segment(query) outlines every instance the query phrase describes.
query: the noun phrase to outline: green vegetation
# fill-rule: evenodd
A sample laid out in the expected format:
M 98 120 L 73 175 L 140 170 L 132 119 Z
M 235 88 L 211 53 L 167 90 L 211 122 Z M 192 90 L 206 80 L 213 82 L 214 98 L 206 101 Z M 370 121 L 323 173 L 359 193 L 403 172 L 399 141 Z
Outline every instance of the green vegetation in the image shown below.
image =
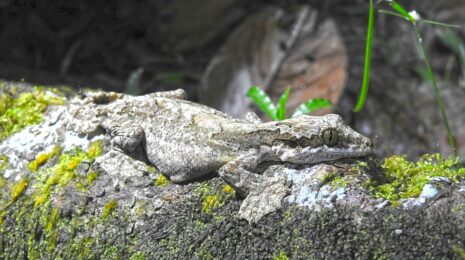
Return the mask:
M 144 253 L 142 252 L 135 252 L 137 253 L 133 253 L 130 257 L 129 260 L 145 260 L 146 258 Z
M 164 175 L 160 173 L 155 180 L 155 185 L 159 187 L 163 187 L 169 185 L 169 179 Z
M 463 247 L 456 245 L 454 246 L 452 246 L 452 251 L 456 254 L 457 258 L 455 259 L 465 259 L 465 249 Z
M 157 171 L 155 167 L 151 165 L 147 165 L 147 171 L 150 173 L 156 173 Z
M 115 200 L 109 200 L 104 206 L 101 217 L 104 219 L 108 218 L 111 214 L 116 209 L 117 205 L 117 201 Z
M 446 46 L 454 53 L 458 60 L 461 70 L 461 78 L 462 84 L 465 83 L 465 44 L 458 33 L 456 31 L 449 29 L 441 31 L 440 38 L 439 38 L 445 46 Z M 451 66 L 446 66 L 446 72 L 444 76 L 444 80 L 446 83 L 449 81 L 451 68 L 447 68 Z
M 202 246 L 197 249 L 196 254 L 200 259 L 205 260 L 212 260 L 216 258 L 204 247 Z
M 343 188 L 347 186 L 348 185 L 347 183 L 342 176 L 337 176 L 329 183 L 333 186 L 339 188 Z
M 227 185 L 226 184 L 223 188 L 223 192 L 227 194 L 235 194 L 235 190 L 231 187 L 233 186 Z
M 328 172 L 330 173 L 326 173 L 321 180 L 320 185 L 330 184 L 330 185 L 338 188 L 342 188 L 347 186 L 347 183 L 343 177 L 338 173 L 332 172 Z
M 433 90 L 442 120 L 447 132 L 449 145 L 455 157 L 457 157 L 457 153 L 455 145 L 455 141 L 450 128 L 445 108 L 444 102 L 441 96 L 435 75 L 433 73 L 429 58 L 425 50 L 420 32 L 416 23 L 426 23 L 448 27 L 460 27 L 455 25 L 451 25 L 425 19 L 421 19 L 416 11 L 409 12 L 402 6 L 395 1 L 391 1 L 383 0 L 387 2 L 394 11 L 380 10 L 381 13 L 397 16 L 409 21 L 414 30 L 416 43 L 420 52 L 420 56 L 426 67 L 426 73 L 425 77 L 431 80 Z M 374 21 L 375 17 L 373 0 L 370 0 L 369 15 L 368 27 L 366 40 L 365 63 L 362 87 L 360 93 L 358 101 L 353 111 L 357 112 L 361 111 L 365 102 L 369 84 L 371 61 L 372 43 L 374 31 Z
M 214 194 L 212 195 L 208 195 L 203 198 L 202 205 L 202 211 L 206 213 L 210 213 L 213 209 L 220 207 L 222 205 L 221 196 L 218 194 Z
M 17 182 L 11 185 L 10 196 L 10 204 L 15 202 L 23 193 L 27 187 L 28 185 L 28 181 L 27 179 L 23 177 Z
M 51 152 L 47 153 L 41 153 L 38 155 L 37 155 L 35 159 L 28 164 L 28 168 L 33 172 L 36 172 L 40 166 L 41 166 L 47 162 L 50 159 L 55 156 L 59 155 L 61 152 L 61 147 L 57 145 L 58 146 L 55 146 Z
M 202 183 L 195 191 L 196 196 L 202 198 L 201 211 L 205 213 L 212 213 L 216 209 L 224 205 L 225 201 L 230 198 L 234 196 L 235 192 L 230 185 L 224 185 L 222 189 L 215 191 L 212 188 L 208 183 Z
M 273 120 L 282 120 L 286 119 L 286 106 L 287 102 L 290 92 L 290 88 L 289 86 L 281 96 L 278 102 L 278 106 L 276 107 L 270 98 L 263 90 L 256 86 L 252 86 L 247 92 L 247 96 L 264 112 Z M 332 106 L 331 102 L 329 100 L 321 98 L 316 99 L 310 99 L 302 104 L 296 109 L 291 117 L 294 117 L 305 114 L 308 114 L 316 110 Z
M 375 14 L 373 0 L 370 0 L 369 12 L 368 21 L 368 25 L 366 38 L 365 55 L 364 69 L 363 80 L 361 89 L 357 103 L 354 109 L 355 112 L 360 112 L 364 105 L 368 91 L 369 82 L 370 76 L 371 64 L 372 46 L 374 31 L 374 22 Z
M 458 159 L 445 159 L 439 154 L 427 154 L 422 156 L 418 162 L 411 162 L 406 160 L 405 156 L 394 156 L 386 158 L 382 166 L 385 172 L 386 179 L 381 184 L 374 181 L 369 182 L 370 188 L 375 197 L 387 199 L 394 203 L 401 199 L 405 198 L 418 197 L 422 190 L 424 185 L 428 183 L 434 177 L 445 177 L 449 179 L 453 182 L 457 182 L 465 176 L 465 168 L 457 168 Z
M 37 124 L 43 120 L 43 116 L 49 105 L 61 105 L 65 102 L 62 98 L 54 95 L 50 95 L 45 89 L 36 87 L 33 93 L 22 93 L 18 95 L 14 94 L 14 89 L 10 92 L 4 91 L 0 96 L 0 140 L 2 140 L 14 133 L 18 132 L 27 126 Z
M 273 258 L 273 260 L 287 260 L 289 259 L 285 252 L 283 251 L 279 251 L 281 252 L 277 255 L 274 255 Z
M 86 152 L 76 148 L 68 152 L 59 155 L 58 162 L 56 165 L 50 168 L 42 169 L 38 172 L 37 181 L 35 185 L 36 191 L 34 197 L 35 201 L 34 206 L 38 206 L 44 203 L 49 197 L 53 187 L 57 185 L 60 187 L 64 187 L 72 180 L 76 177 L 76 170 L 82 161 L 93 161 L 102 152 L 101 141 L 96 141 L 90 145 Z M 88 176 L 87 181 L 89 184 L 89 179 L 94 178 Z
M 86 179 L 88 185 L 91 185 L 95 180 L 98 176 L 100 174 L 96 173 L 98 172 L 92 171 L 88 173 Z
M 2 154 L 0 154 L 0 173 L 2 173 L 4 169 L 6 169 L 9 165 L 9 159 L 6 155 Z M 1 178 L 3 176 L 1 175 L 0 175 Z

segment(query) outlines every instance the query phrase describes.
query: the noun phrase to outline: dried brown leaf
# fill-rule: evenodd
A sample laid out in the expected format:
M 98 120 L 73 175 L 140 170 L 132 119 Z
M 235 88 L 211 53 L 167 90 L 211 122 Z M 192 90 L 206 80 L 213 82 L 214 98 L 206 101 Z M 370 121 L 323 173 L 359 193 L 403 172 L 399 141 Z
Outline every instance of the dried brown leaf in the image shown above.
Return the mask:
M 250 86 L 257 85 L 266 89 L 276 100 L 288 85 L 294 90 L 290 97 L 288 106 L 292 109 L 309 98 L 318 97 L 328 98 L 335 103 L 339 99 L 347 76 L 347 60 L 344 45 L 335 25 L 331 20 L 327 20 L 315 29 L 317 12 L 307 7 L 302 7 L 293 12 L 285 12 L 281 9 L 275 8 L 269 8 L 246 19 L 229 37 L 223 46 L 211 61 L 204 74 L 199 96 L 201 101 L 237 117 L 253 110 L 250 101 L 245 98 L 245 94 Z

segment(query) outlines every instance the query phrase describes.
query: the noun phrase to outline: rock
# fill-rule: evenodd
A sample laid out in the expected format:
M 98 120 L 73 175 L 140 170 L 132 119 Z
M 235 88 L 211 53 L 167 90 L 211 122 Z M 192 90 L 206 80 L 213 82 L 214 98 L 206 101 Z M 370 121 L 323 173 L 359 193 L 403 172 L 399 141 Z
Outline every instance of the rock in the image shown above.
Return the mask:
M 281 208 L 282 201 L 288 192 L 289 191 L 285 184 L 285 176 L 278 174 L 272 177 L 267 176 L 261 184 L 264 185 L 259 188 L 261 189 L 252 190 L 250 194 L 246 197 L 242 203 L 237 216 L 246 220 L 250 223 L 255 223 L 259 221 L 262 217 L 277 210 Z
M 352 259 L 391 258 L 396 259 L 455 258 L 462 247 L 465 230 L 465 181 L 449 185 L 445 179 L 435 179 L 425 186 L 419 198 L 404 199 L 392 204 L 389 200 L 374 197 L 368 185 L 379 173 L 370 167 L 361 169 L 352 161 L 342 161 L 335 164 L 302 165 L 274 164 L 261 166 L 264 182 L 244 200 L 234 195 L 234 191 L 220 178 L 214 174 L 195 181 L 178 185 L 170 182 L 155 184 L 160 173 L 152 174 L 144 160 L 127 156 L 111 148 L 108 137 L 91 122 L 83 127 L 91 131 L 86 135 L 80 135 L 71 128 L 63 128 L 69 117 L 69 106 L 50 107 L 41 124 L 28 127 L 0 142 L 0 152 L 9 156 L 9 166 L 0 170 L 0 258 L 40 258 L 44 256 L 67 258 L 115 258 L 128 259 L 143 256 L 149 259 L 192 259 L 203 258 L 232 259 L 236 258 L 268 259 L 280 256 L 292 259 Z M 34 173 L 26 165 L 40 153 L 47 152 L 58 143 L 63 146 L 62 153 L 40 165 Z M 84 159 L 96 140 L 100 141 L 102 153 L 90 159 Z
M 434 185 L 427 183 L 429 184 L 424 185 L 423 189 L 420 195 L 419 196 L 420 198 L 429 199 L 433 198 L 438 195 L 439 192 L 438 191 L 434 186 Z

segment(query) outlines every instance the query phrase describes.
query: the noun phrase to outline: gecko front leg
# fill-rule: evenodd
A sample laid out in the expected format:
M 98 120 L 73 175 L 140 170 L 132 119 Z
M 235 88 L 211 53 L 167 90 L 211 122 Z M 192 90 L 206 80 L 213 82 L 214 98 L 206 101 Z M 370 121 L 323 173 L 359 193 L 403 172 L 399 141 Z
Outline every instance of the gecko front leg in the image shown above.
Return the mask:
M 111 145 L 113 149 L 119 150 L 123 152 L 132 153 L 142 144 L 145 138 L 145 133 L 142 127 L 135 125 L 130 124 L 126 124 L 119 126 L 115 126 L 108 122 L 104 122 L 100 124 L 109 134 L 111 138 Z
M 265 146 L 261 146 L 260 148 L 252 150 L 245 154 L 238 157 L 234 160 L 229 162 L 220 168 L 218 172 L 221 177 L 236 190 L 240 197 L 246 197 L 250 192 L 253 187 L 258 187 L 263 180 L 263 176 L 255 173 L 254 172 L 259 164 L 264 161 L 269 161 L 273 160 L 274 156 L 270 147 Z
M 247 112 L 244 117 L 244 121 L 245 120 L 250 123 L 256 124 L 260 123 L 264 123 L 263 122 L 258 115 L 254 112 Z
M 173 98 L 187 100 L 187 92 L 183 89 L 177 89 L 175 90 L 169 91 L 165 91 L 155 92 L 147 95 L 149 95 L 154 98 L 158 97 L 169 98 Z

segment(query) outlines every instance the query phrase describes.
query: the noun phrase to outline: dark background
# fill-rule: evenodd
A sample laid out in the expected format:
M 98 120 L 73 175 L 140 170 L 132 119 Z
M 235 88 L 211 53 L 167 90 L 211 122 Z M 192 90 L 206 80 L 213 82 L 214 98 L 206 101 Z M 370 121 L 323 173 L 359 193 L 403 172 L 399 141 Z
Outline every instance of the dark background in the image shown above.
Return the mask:
M 198 100 L 197 91 L 203 72 L 209 61 L 228 36 L 242 21 L 269 6 L 278 6 L 287 11 L 300 4 L 308 4 L 319 11 L 319 20 L 331 17 L 336 21 L 345 43 L 349 59 L 348 80 L 344 94 L 339 102 L 337 112 L 359 131 L 375 139 L 379 155 L 405 153 L 412 157 L 428 152 L 440 152 L 450 154 L 431 89 L 414 69 L 422 64 L 414 44 L 412 30 L 408 23 L 398 18 L 377 14 L 372 68 L 372 81 L 366 108 L 362 113 L 354 114 L 352 110 L 357 97 L 362 77 L 368 6 L 368 1 L 329 0 L 321 1 L 264 1 L 226 0 L 220 3 L 216 0 L 175 1 L 161 0 L 56 1 L 0 0 L 0 78 L 16 81 L 23 81 L 39 84 L 65 84 L 78 88 L 89 87 L 124 92 L 129 75 L 143 67 L 142 85 L 138 91 L 142 93 L 173 89 L 181 87 L 188 91 L 192 100 Z M 438 37 L 438 26 L 422 26 L 420 28 L 435 71 L 439 75 L 450 74 L 450 80 L 445 83 L 440 79 L 457 142 L 462 149 L 464 141 L 462 96 L 465 92 L 460 80 L 461 65 L 457 56 Z M 398 1 L 408 8 L 416 9 L 422 17 L 463 26 L 456 31 L 463 40 L 465 0 L 437 1 L 413 1 Z

